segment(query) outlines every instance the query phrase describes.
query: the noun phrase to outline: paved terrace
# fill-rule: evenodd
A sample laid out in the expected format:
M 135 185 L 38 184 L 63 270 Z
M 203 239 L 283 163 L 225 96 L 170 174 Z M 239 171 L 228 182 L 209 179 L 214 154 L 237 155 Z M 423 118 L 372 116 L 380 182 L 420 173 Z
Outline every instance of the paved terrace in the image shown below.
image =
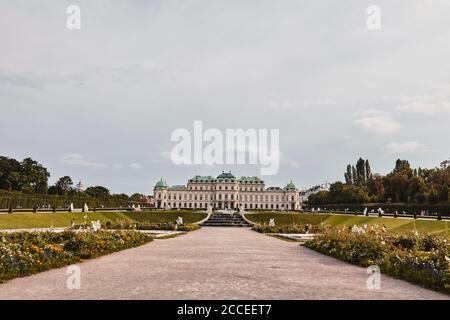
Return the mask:
M 294 242 L 287 242 L 257 233 L 245 228 L 228 228 L 206 227 L 197 231 L 171 239 L 157 240 L 145 245 L 81 263 L 81 290 L 69 290 L 66 286 L 66 268 L 56 269 L 28 277 L 16 279 L 0 285 L 0 299 L 449 299 L 450 297 L 398 280 L 382 275 L 380 290 L 368 290 L 366 286 L 367 275 L 366 269 L 351 265 L 320 254 L 300 246 Z

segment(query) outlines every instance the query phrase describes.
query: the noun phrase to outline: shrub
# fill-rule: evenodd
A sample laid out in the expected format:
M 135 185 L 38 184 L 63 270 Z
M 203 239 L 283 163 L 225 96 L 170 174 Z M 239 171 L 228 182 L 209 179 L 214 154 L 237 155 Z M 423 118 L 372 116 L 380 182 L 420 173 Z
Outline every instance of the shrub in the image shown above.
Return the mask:
M 266 224 L 257 224 L 253 225 L 252 230 L 262 233 L 315 233 L 320 232 L 324 228 L 319 225 L 303 224 L 290 224 L 286 225 L 270 226 Z
M 150 223 L 144 222 L 130 223 L 126 223 L 120 222 L 115 224 L 111 223 L 107 224 L 107 229 L 124 230 L 167 230 L 172 231 L 176 230 L 181 231 L 192 231 L 196 230 L 200 228 L 200 226 L 195 224 L 185 224 L 177 226 L 174 222 L 158 223 Z
M 184 224 L 180 226 L 178 226 L 177 230 L 180 231 L 184 231 L 188 232 L 193 231 L 200 229 L 200 226 L 196 224 Z
M 39 272 L 75 263 L 83 259 L 91 258 L 132 247 L 139 246 L 152 240 L 152 237 L 143 233 L 132 231 L 101 231 L 97 232 L 83 231 L 79 232 L 67 231 L 62 233 L 44 232 L 26 232 L 0 233 L 0 282 L 17 277 L 29 275 Z
M 304 244 L 308 247 L 317 251 L 351 263 L 366 267 L 375 264 L 379 266 L 382 272 L 404 280 L 436 290 L 450 293 L 450 283 L 449 246 L 446 239 L 428 234 L 420 234 L 412 232 L 407 234 L 401 235 L 390 234 L 379 230 L 355 227 L 351 228 L 345 228 L 327 227 L 322 234 L 318 235 L 313 239 Z

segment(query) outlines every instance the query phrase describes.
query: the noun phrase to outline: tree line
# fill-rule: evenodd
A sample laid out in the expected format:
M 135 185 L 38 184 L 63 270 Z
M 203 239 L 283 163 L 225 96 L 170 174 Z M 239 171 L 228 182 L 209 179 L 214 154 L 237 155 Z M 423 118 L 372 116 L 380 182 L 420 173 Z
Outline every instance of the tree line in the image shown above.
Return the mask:
M 379 174 L 373 174 L 370 165 L 369 160 L 359 158 L 355 165 L 348 165 L 344 174 L 345 182 L 338 181 L 330 185 L 329 191 L 321 191 L 315 194 L 310 195 L 307 202 L 312 205 L 325 204 L 340 204 L 345 203 L 349 204 L 360 203 L 407 203 L 430 204 L 448 204 L 450 196 L 450 159 L 441 162 L 440 166 L 432 169 L 420 168 L 412 168 L 409 162 L 406 160 L 397 159 L 393 170 L 384 176 Z
M 49 186 L 48 181 L 50 174 L 47 168 L 31 158 L 26 158 L 21 161 L 0 155 L 0 190 L 9 191 L 16 199 L 22 193 L 24 198 L 32 197 L 37 199 L 49 196 L 57 196 L 69 199 L 76 198 L 90 199 L 88 198 L 100 199 L 106 203 L 121 203 L 125 205 L 130 202 L 140 202 L 144 199 L 144 194 L 135 193 L 130 196 L 124 193 L 118 194 L 111 194 L 110 190 L 103 186 L 91 186 L 83 190 L 78 186 L 74 187 L 74 183 L 70 176 L 66 176 L 60 177 L 54 185 Z

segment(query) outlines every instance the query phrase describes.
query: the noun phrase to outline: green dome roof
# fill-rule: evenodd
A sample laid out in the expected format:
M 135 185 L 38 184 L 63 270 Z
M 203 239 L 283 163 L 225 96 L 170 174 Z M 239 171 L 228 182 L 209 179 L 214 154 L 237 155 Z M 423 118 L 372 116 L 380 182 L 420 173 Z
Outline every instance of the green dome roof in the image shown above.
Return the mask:
M 286 185 L 285 190 L 295 190 L 296 188 L 295 184 L 291 181 L 291 182 Z
M 165 180 L 164 182 L 161 177 L 160 181 L 157 182 L 155 186 L 155 188 L 168 188 L 168 185 Z
M 223 172 L 216 178 L 218 179 L 235 179 L 235 176 L 231 174 L 231 171 L 227 173 Z

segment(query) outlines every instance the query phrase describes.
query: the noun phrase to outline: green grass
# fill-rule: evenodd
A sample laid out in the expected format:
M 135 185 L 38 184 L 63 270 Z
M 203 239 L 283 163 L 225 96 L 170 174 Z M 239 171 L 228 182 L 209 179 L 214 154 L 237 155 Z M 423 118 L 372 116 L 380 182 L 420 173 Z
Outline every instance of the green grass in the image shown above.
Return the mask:
M 255 223 L 267 223 L 273 217 L 276 225 L 290 224 L 294 223 L 299 224 L 320 224 L 320 223 L 339 226 L 353 226 L 351 225 L 377 224 L 380 226 L 385 225 L 389 231 L 397 233 L 405 233 L 409 231 L 416 230 L 419 232 L 436 234 L 449 237 L 450 239 L 450 221 L 424 220 L 419 220 L 399 218 L 375 217 L 356 216 L 333 214 L 315 214 L 293 213 L 250 213 L 245 215 L 246 218 Z
M 194 223 L 206 218 L 207 214 L 204 212 L 181 211 L 168 211 L 128 212 L 124 211 L 108 212 L 90 212 L 86 214 L 81 212 L 71 213 L 22 213 L 0 214 L 0 229 L 36 228 L 61 227 L 70 227 L 71 220 L 74 219 L 76 224 L 80 224 L 84 222 L 84 216 L 87 215 L 87 222 L 98 220 L 104 225 L 108 221 L 112 222 L 123 221 L 132 223 L 133 222 L 161 223 L 170 222 L 175 222 L 177 217 L 181 216 L 184 223 Z

